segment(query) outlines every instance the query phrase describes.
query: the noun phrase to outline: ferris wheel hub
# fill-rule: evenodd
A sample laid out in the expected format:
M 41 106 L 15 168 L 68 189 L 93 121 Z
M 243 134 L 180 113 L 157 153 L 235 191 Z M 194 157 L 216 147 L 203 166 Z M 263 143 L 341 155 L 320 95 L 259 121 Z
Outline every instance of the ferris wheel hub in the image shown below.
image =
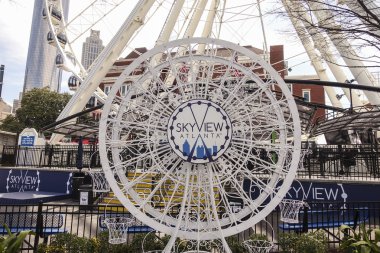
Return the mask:
M 203 164 L 215 161 L 219 157 L 223 155 L 230 145 L 232 132 L 231 122 L 226 112 L 217 104 L 209 100 L 203 99 L 193 99 L 183 103 L 174 111 L 169 119 L 167 132 L 169 144 L 177 155 L 184 160 L 196 164 Z

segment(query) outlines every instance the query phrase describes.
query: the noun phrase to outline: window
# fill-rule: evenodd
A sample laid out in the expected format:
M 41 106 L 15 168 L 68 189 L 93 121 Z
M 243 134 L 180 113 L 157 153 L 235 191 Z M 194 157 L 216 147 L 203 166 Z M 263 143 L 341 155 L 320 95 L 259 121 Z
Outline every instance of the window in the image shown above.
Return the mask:
M 292 95 L 293 93 L 293 84 L 287 84 L 288 87 L 291 93 Z
M 311 102 L 311 92 L 308 88 L 308 90 L 304 90 L 303 88 L 302 93 L 302 97 L 303 97 L 305 102 Z
M 120 94 L 121 96 L 125 96 L 126 94 L 127 89 L 127 85 L 125 84 L 124 83 L 121 87 Z
M 108 95 L 111 89 L 111 86 L 104 86 L 104 93 Z

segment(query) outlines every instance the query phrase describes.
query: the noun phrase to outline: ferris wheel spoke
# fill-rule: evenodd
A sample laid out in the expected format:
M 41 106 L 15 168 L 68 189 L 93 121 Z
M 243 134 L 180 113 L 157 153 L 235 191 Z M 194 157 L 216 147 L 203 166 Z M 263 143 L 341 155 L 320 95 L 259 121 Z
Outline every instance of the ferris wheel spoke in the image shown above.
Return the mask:
M 244 147 L 253 147 L 256 149 L 263 149 L 268 151 L 272 151 L 279 152 L 280 150 L 284 150 L 288 149 L 292 150 L 293 148 L 294 147 L 290 144 L 284 143 L 271 143 L 270 140 L 263 140 L 265 141 L 257 140 L 253 140 L 238 138 L 234 138 L 230 141 L 235 145 L 240 145 Z
M 145 61 L 145 66 L 146 64 L 149 73 L 150 73 L 152 77 L 151 84 L 153 84 L 143 88 L 146 90 L 153 88 L 154 89 L 155 87 L 156 91 L 157 92 L 170 92 L 170 90 L 168 88 L 171 86 L 167 86 L 163 80 L 162 81 L 161 75 L 163 74 L 162 72 L 155 69 L 155 65 L 154 67 L 150 62 Z
M 140 183 L 143 183 L 145 178 L 150 176 L 149 172 L 150 173 L 155 174 L 153 173 L 158 173 L 158 169 L 156 167 L 152 166 L 147 169 L 144 169 L 144 173 L 141 174 L 141 176 L 138 172 L 136 175 L 139 175 L 137 178 L 131 178 L 128 182 L 124 184 L 124 190 L 128 190 Z M 167 164 L 171 164 L 175 163 L 176 164 L 179 162 L 178 157 L 173 154 L 167 156 L 164 162 Z
M 163 177 L 160 177 L 160 181 L 155 185 L 152 187 L 151 191 L 147 197 L 141 202 L 140 208 L 144 208 L 147 203 L 152 200 L 152 198 L 156 195 L 157 191 L 161 189 L 161 188 L 164 183 L 169 177 L 181 162 L 181 160 L 177 157 L 176 161 L 171 168 L 164 173 Z M 172 157 L 176 157 L 176 155 L 172 153 Z M 168 161 L 166 162 L 170 162 L 172 161 Z M 174 160 L 173 158 L 172 160 Z
M 227 159 L 228 160 L 233 164 L 238 164 L 242 161 L 246 160 L 246 156 L 248 156 L 244 153 L 240 151 L 242 150 L 233 149 L 232 147 L 224 153 L 224 155 Z M 241 163 L 240 166 L 242 165 Z
M 266 109 L 260 106 L 263 104 L 272 105 L 272 101 L 263 101 L 263 93 L 265 93 L 268 88 L 269 87 L 265 87 L 265 90 L 260 87 L 258 87 L 258 88 L 247 96 L 244 96 L 244 99 L 240 98 L 243 96 L 236 96 L 234 100 L 229 104 L 229 108 L 233 108 L 229 110 L 227 110 L 229 114 L 229 115 L 233 115 L 237 113 L 238 112 L 239 113 L 243 110 L 249 111 L 253 110 L 257 111 L 264 110 Z M 241 94 L 236 94 L 239 95 Z
M 104 3 L 104 1 L 99 0 L 95 0 L 77 15 L 72 19 L 65 25 L 65 30 L 73 36 L 71 40 L 72 44 L 74 42 L 98 23 L 106 16 L 110 14 L 115 8 L 126 0 L 113 0 L 112 3 Z
M 148 122 L 141 122 L 122 120 L 121 121 L 119 120 L 114 119 L 109 121 L 112 122 L 120 124 L 120 126 L 126 129 L 137 130 L 141 130 L 149 132 L 148 131 L 148 130 L 153 131 L 166 132 L 166 130 L 163 125 L 158 125 L 160 124 L 155 125 L 151 124 L 148 124 Z
M 173 181 L 173 184 L 175 184 L 170 186 L 174 189 L 172 189 L 172 192 L 168 200 L 165 204 L 165 208 L 161 216 L 161 222 L 162 222 L 172 209 L 172 208 L 174 205 L 178 205 L 178 202 L 175 201 L 177 198 L 176 194 L 181 191 L 184 191 L 180 189 L 182 185 L 182 189 L 183 188 L 183 184 L 180 183 L 182 182 L 177 181 Z
M 220 221 L 218 211 L 216 205 L 215 206 L 216 201 L 213 189 L 213 171 L 212 169 L 208 169 L 208 175 L 210 191 L 210 204 L 213 216 L 213 220 L 217 223 L 218 232 L 219 232 L 221 237 L 224 237 L 222 232 L 223 230 Z
M 232 111 L 228 111 L 230 117 L 232 121 L 237 122 L 238 122 L 247 118 L 247 117 L 251 118 L 255 116 L 256 114 L 261 113 L 266 113 L 276 111 L 277 108 L 276 107 L 282 104 L 280 101 L 275 101 L 277 102 L 269 103 L 260 107 L 250 108 L 250 109 L 249 113 L 243 115 L 239 114 L 241 113 L 239 108 L 236 110 Z
M 126 167 L 137 163 L 141 161 L 145 160 L 148 154 L 145 152 L 144 152 L 126 161 L 123 161 L 117 164 L 113 164 L 110 169 L 114 169 L 121 166 Z M 166 146 L 162 146 L 157 149 L 156 150 L 154 154 L 156 156 L 160 154 L 164 154 L 171 153 L 171 150 L 169 145 L 164 145 Z
M 248 171 L 244 171 L 243 174 L 244 176 L 245 174 L 246 178 L 250 180 L 251 186 L 254 186 L 258 191 L 259 189 L 260 194 L 264 192 L 265 192 L 267 196 L 269 196 L 274 193 L 276 189 L 274 188 L 268 187 L 268 182 L 261 179 L 254 174 L 246 173 Z M 250 187 L 249 191 L 251 192 L 252 188 Z M 266 179 L 269 180 L 271 179 Z
M 127 140 L 108 140 L 105 142 L 107 146 L 108 146 L 111 148 L 123 148 L 126 146 L 140 146 L 144 143 L 148 142 L 148 139 L 131 139 Z
M 163 110 L 158 110 L 160 109 L 155 110 L 154 111 L 153 106 L 156 106 L 156 108 L 160 108 L 161 104 L 160 102 L 157 106 L 157 101 L 156 100 L 152 100 L 149 98 L 150 99 L 144 102 L 146 103 L 141 103 L 141 104 L 136 102 L 130 105 L 134 107 L 135 114 L 138 115 L 151 116 L 157 118 L 155 119 L 159 119 L 163 117 L 169 117 L 170 115 L 169 113 Z
M 137 88 L 140 89 L 143 97 L 152 101 L 151 105 L 150 106 L 154 104 L 157 107 L 155 108 L 160 108 L 160 112 L 164 115 L 168 117 L 170 117 L 171 113 L 173 110 L 174 109 L 167 105 L 169 104 L 164 103 L 158 95 L 159 94 L 154 94 L 150 89 L 146 89 L 142 87 Z M 140 106 L 138 103 L 134 105 L 140 108 L 144 108 L 144 106 Z
M 214 64 L 203 64 L 200 66 L 198 66 L 200 77 L 198 77 L 199 82 L 203 84 L 201 85 L 200 86 L 199 84 L 197 93 L 198 93 L 200 98 L 207 99 L 210 90 L 210 86 L 209 86 L 212 82 L 213 75 L 214 71 Z
M 251 161 L 252 165 L 256 165 L 256 169 L 249 169 L 247 168 L 243 170 L 249 170 L 249 171 L 261 173 L 266 172 L 279 173 L 279 168 L 277 164 L 277 163 L 272 162 L 272 160 L 268 161 L 262 159 L 256 156 L 252 157 L 248 156 L 244 156 L 244 158 L 242 155 L 239 157 L 235 155 L 237 153 L 232 150 L 230 152 L 226 152 L 225 155 L 229 161 L 237 166 L 241 166 L 245 167 L 248 165 L 242 164 L 240 163 L 242 162 L 246 163 Z
M 122 127 L 124 131 L 125 130 L 137 130 L 144 131 L 148 132 L 148 130 L 153 131 L 158 131 L 163 132 L 166 130 L 162 129 L 162 126 L 156 125 L 147 124 L 146 122 L 133 122 L 122 120 L 112 119 L 114 120 L 110 120 L 110 122 L 114 122 L 118 124 L 118 127 Z
M 224 206 L 228 212 L 229 213 L 228 217 L 229 217 L 232 223 L 237 224 L 238 222 L 234 211 L 230 204 L 229 197 L 231 197 L 231 195 L 226 192 L 225 188 L 222 183 L 220 177 L 215 177 L 217 185 L 219 186 L 218 189 L 218 191 L 221 197 L 221 202 L 223 202 Z M 219 170 L 218 169 L 215 164 L 210 164 L 214 172 L 214 173 Z
M 247 139 L 249 138 L 244 139 L 243 140 L 244 136 L 242 138 L 234 137 L 231 141 L 231 143 L 235 145 L 235 148 L 241 151 L 247 151 L 251 149 L 251 148 L 258 149 L 262 149 L 268 151 L 274 151 L 270 148 L 269 144 L 271 143 L 271 140 L 268 138 L 263 138 L 263 140 L 259 139 L 256 140 L 252 139 Z M 270 137 L 270 135 L 267 136 Z
M 135 122 L 142 123 L 144 123 L 144 125 L 149 122 L 151 122 L 153 123 L 152 127 L 160 127 L 165 126 L 166 123 L 167 125 L 167 117 L 165 116 L 159 115 L 158 112 L 154 111 L 149 111 L 151 110 L 145 109 L 146 110 L 141 109 L 140 113 L 144 113 L 144 116 L 140 116 L 140 118 L 139 119 L 135 119 Z M 149 116 L 149 120 L 148 118 Z M 130 120 L 132 120 L 131 118 Z
M 186 66 L 186 63 L 182 63 L 176 59 L 175 63 L 172 58 L 173 57 L 168 56 L 167 61 L 168 61 L 171 68 L 170 67 L 170 72 L 166 75 L 166 79 L 164 83 L 160 78 L 159 81 L 160 85 L 166 89 L 169 87 L 173 90 L 178 87 L 181 92 L 180 95 L 186 95 L 187 92 L 183 89 L 183 86 L 188 83 L 187 76 L 189 70 L 189 66 Z M 174 86 L 174 81 L 176 84 L 175 88 Z M 172 82 L 170 84 L 166 83 L 168 82 Z M 167 90 L 167 93 L 171 91 Z
M 245 80 L 246 78 L 245 76 L 244 78 L 240 79 L 237 84 L 234 84 L 234 86 L 232 89 L 232 91 L 230 87 L 226 87 L 226 85 L 225 84 L 229 82 L 227 81 L 226 80 L 224 84 L 223 82 L 223 87 L 228 91 L 228 95 L 227 98 L 225 98 L 221 104 L 222 108 L 226 108 L 226 112 L 228 113 L 228 110 L 227 109 L 229 104 L 238 97 L 241 96 L 242 89 L 241 84 L 244 83 L 243 79 Z
M 258 206 L 254 201 L 243 188 L 243 187 L 240 183 L 233 181 L 231 183 L 231 187 L 235 190 L 238 196 L 242 196 L 241 197 L 243 201 L 243 206 L 245 205 L 249 208 L 251 209 L 251 213 L 254 214 L 258 213 Z
M 264 125 L 259 119 L 255 119 L 255 121 L 253 122 L 241 122 L 234 124 L 233 129 L 236 132 L 249 133 L 253 132 L 254 133 L 272 133 L 273 131 L 277 131 L 277 132 L 285 130 L 285 129 L 282 125 L 281 127 L 279 122 L 273 122 L 273 124 L 267 123 L 269 122 L 264 121 Z
M 194 220 L 194 215 L 198 216 L 201 214 L 192 212 L 193 204 L 195 196 L 193 195 L 195 194 L 194 189 L 196 185 L 197 184 L 193 182 L 196 182 L 196 178 L 195 180 L 196 175 L 192 174 L 190 176 L 189 184 L 189 188 L 187 192 L 184 194 L 187 194 L 187 200 L 185 213 L 184 218 L 185 223 L 188 223 Z M 198 198 L 201 196 L 197 196 Z M 189 227 L 191 226 L 186 225 Z
M 188 195 L 189 187 L 189 182 L 191 174 L 191 169 L 189 166 L 185 166 L 185 170 L 186 174 L 184 184 L 184 193 L 178 216 L 177 221 L 178 219 L 178 222 L 175 227 L 173 233 L 173 235 L 177 235 L 180 228 L 183 222 L 183 218 L 185 213 L 187 199 Z

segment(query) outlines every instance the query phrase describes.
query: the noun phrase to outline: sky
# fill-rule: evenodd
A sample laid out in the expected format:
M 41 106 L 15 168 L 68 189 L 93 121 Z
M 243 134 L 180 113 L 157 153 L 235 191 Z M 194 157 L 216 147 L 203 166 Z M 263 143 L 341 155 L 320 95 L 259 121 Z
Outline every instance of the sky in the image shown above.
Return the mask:
M 12 105 L 13 99 L 17 99 L 23 87 L 25 67 L 28 50 L 28 46 L 33 12 L 34 1 L 30 0 L 0 0 L 0 64 L 5 65 L 4 83 L 2 93 L 2 98 L 8 103 Z M 292 68 L 294 75 L 301 74 L 314 74 L 307 57 L 302 53 L 304 50 L 297 39 L 285 33 L 285 29 L 280 31 L 273 25 L 278 17 L 273 16 L 269 17 L 265 17 L 266 27 L 266 35 L 269 45 L 281 44 L 285 44 L 285 58 L 300 54 L 299 56 L 291 58 L 292 64 L 297 66 Z M 263 38 L 259 19 L 252 17 L 243 22 L 234 17 L 224 24 L 221 34 L 222 39 L 226 39 L 244 45 L 252 45 L 259 48 L 263 48 Z M 170 7 L 165 0 L 163 6 L 147 23 L 128 48 L 127 51 L 134 47 L 143 47 L 152 48 L 161 28 L 159 24 Z M 137 0 L 128 0 L 126 4 L 122 5 L 108 18 L 99 23 L 95 28 L 101 31 L 101 37 L 106 44 L 111 39 L 117 28 L 131 10 Z M 89 0 L 71 0 L 69 16 L 72 17 L 82 10 Z M 88 34 L 84 34 L 73 47 L 79 58 L 81 46 Z M 65 73 L 62 90 L 67 92 L 68 90 L 65 80 L 71 74 Z M 188 8 L 191 6 L 185 6 L 184 11 Z M 177 26 L 176 30 L 181 30 Z

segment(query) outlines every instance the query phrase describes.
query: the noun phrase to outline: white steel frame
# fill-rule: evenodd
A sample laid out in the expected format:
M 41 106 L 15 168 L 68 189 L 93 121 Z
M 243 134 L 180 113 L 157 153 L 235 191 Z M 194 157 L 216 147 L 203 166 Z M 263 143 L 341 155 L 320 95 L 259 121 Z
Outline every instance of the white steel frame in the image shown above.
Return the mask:
M 158 46 L 139 57 L 124 70 L 114 85 L 104 106 L 99 131 L 99 148 L 103 169 L 113 191 L 120 201 L 137 219 L 157 230 L 172 236 L 164 252 L 170 252 L 177 237 L 198 241 L 220 239 L 226 251 L 230 252 L 224 238 L 236 234 L 249 228 L 266 217 L 280 202 L 287 192 L 295 176 L 300 158 L 301 144 L 301 131 L 298 111 L 292 95 L 283 80 L 273 68 L 256 54 L 247 49 L 226 41 L 203 38 L 193 38 L 174 41 Z M 215 161 L 207 164 L 191 164 L 178 157 L 167 142 L 166 131 L 167 121 L 175 107 L 191 99 L 209 99 L 223 108 L 231 119 L 233 130 L 231 145 L 227 151 Z M 127 77 L 142 66 L 146 67 L 144 74 L 132 82 L 126 96 L 120 97 L 117 93 Z M 228 197 L 235 192 L 242 200 L 242 208 L 236 212 L 229 204 Z M 155 179 L 151 181 L 152 190 L 144 194 L 135 189 L 139 184 L 148 182 L 153 174 Z M 251 60 L 249 65 L 241 65 L 236 60 L 241 55 Z M 150 64 L 150 59 L 155 59 L 155 55 L 166 56 L 157 64 Z M 269 160 L 263 160 L 253 153 L 263 152 L 269 156 Z M 258 188 L 243 189 L 243 180 Z M 217 54 L 219 48 L 223 48 L 228 54 L 222 57 Z M 259 74 L 263 69 L 267 72 L 265 82 Z M 273 86 L 282 91 L 276 95 L 270 90 Z M 176 83 L 167 83 L 163 74 L 170 80 L 173 76 Z M 198 47 L 205 48 L 204 54 L 197 54 Z M 273 130 L 278 137 L 274 143 L 271 138 Z M 185 75 L 179 70 L 185 67 L 189 70 Z M 254 164 L 254 169 L 248 169 L 247 163 Z M 183 55 L 175 54 L 179 51 L 188 52 Z M 179 213 L 172 213 L 177 205 Z M 255 192 L 259 195 L 254 197 L 248 195 Z M 111 108 L 117 103 L 116 112 Z M 284 111 L 289 112 L 289 116 L 284 116 Z M 154 198 L 160 196 L 159 200 Z

